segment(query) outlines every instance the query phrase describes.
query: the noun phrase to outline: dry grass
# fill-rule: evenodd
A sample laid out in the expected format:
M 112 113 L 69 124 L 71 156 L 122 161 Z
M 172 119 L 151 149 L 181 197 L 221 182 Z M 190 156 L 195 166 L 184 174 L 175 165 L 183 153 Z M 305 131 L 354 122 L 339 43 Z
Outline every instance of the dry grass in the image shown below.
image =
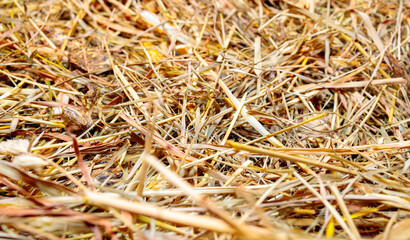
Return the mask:
M 0 0 L 0 239 L 314 239 L 408 239 L 410 226 L 410 129 L 409 65 L 410 59 L 410 3 L 406 1 L 332 1 L 328 0 L 258 1 L 94 0 L 32 1 Z

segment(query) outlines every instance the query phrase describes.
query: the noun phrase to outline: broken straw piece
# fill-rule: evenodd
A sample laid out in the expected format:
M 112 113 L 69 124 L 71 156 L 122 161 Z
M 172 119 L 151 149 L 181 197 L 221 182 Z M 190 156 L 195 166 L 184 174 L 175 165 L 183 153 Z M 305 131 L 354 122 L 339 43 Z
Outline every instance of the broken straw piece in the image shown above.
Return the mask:
M 30 144 L 28 140 L 26 139 L 17 139 L 15 140 L 10 140 L 4 141 L 0 143 L 0 154 L 11 155 L 17 155 L 25 153 L 28 153 L 28 149 Z
M 25 139 L 17 139 L 11 140 L 4 141 L 0 143 L 0 154 L 15 156 L 12 161 L 12 163 L 19 167 L 27 169 L 32 169 L 38 172 L 48 164 L 44 160 L 30 153 L 29 152 L 29 148 L 30 144 L 29 140 Z
M 15 156 L 11 162 L 19 167 L 27 169 L 32 169 L 37 172 L 40 172 L 43 167 L 47 165 L 47 163 L 42 159 L 38 157 L 31 154 L 26 153 Z

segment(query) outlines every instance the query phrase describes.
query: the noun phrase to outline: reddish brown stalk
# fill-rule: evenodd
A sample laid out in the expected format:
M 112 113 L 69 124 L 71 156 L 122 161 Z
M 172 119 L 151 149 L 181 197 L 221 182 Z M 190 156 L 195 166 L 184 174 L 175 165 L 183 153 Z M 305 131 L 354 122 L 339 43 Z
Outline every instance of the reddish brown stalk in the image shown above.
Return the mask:
M 88 185 L 91 189 L 93 191 L 95 191 L 95 188 L 93 184 L 93 181 L 85 163 L 83 159 L 82 155 L 80 151 L 78 142 L 75 136 L 71 135 L 71 133 L 68 133 L 68 135 L 72 138 L 73 142 L 73 146 L 77 159 L 78 165 Z

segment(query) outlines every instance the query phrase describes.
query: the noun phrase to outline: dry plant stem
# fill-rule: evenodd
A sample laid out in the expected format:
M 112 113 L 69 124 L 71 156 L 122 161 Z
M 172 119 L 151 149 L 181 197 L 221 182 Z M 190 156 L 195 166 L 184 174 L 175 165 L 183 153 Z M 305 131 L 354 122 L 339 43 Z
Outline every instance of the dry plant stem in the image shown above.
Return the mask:
M 205 121 L 201 119 L 205 119 L 208 114 L 210 107 L 206 109 L 206 110 L 202 117 L 201 117 L 198 112 L 198 118 L 196 118 L 196 124 L 200 125 L 187 149 L 186 150 L 185 154 L 177 168 L 176 173 L 180 173 L 181 168 L 184 166 L 185 162 L 185 160 L 190 152 L 193 144 L 196 142 L 201 130 L 204 126 Z M 212 99 L 209 104 L 209 106 L 212 106 L 213 102 L 213 99 Z
M 168 169 L 164 164 L 160 162 L 153 156 L 147 154 L 145 159 L 151 166 L 162 174 L 172 183 L 177 187 L 185 191 L 186 194 L 194 199 L 197 203 L 205 208 L 219 217 L 233 228 L 239 233 L 246 234 L 247 227 L 242 225 L 238 225 L 235 221 L 230 215 L 229 213 L 218 207 L 209 200 L 206 199 L 201 195 L 195 192 L 190 185 L 186 182 L 178 175 L 174 172 Z
M 347 88 L 352 88 L 365 87 L 369 84 L 366 82 L 361 81 L 359 82 L 355 82 L 333 83 L 326 83 L 318 86 L 315 84 L 309 84 L 300 86 L 295 89 L 301 93 L 307 91 L 309 91 L 319 89 L 326 89 L 326 88 L 330 89 Z M 384 79 L 372 80 L 369 85 L 372 86 L 384 85 L 399 84 L 405 84 L 407 83 L 406 79 L 402 78 L 391 78 L 389 79 Z
M 77 140 L 79 144 L 80 143 L 85 143 L 89 142 L 102 140 L 111 138 L 123 135 L 129 134 L 130 130 L 126 130 L 128 131 L 122 131 L 117 133 L 113 133 L 108 135 L 104 135 L 91 138 Z M 64 143 L 53 144 L 35 147 L 31 149 L 35 151 L 62 147 L 65 146 L 70 145 L 73 143 L 71 142 L 62 142 Z M 170 120 L 179 118 L 181 116 L 176 116 L 169 119 L 165 119 L 167 120 L 157 122 L 157 124 L 162 124 L 165 122 Z M 131 132 L 134 132 L 139 131 L 138 129 L 133 129 Z
M 382 234 L 383 234 L 383 239 L 381 240 L 388 240 L 391 235 L 391 229 L 393 224 L 396 220 L 398 215 L 398 212 L 396 212 L 391 218 L 387 224 L 385 230 Z
M 144 188 L 145 184 L 145 179 L 148 168 L 148 164 L 144 161 L 142 164 L 141 169 L 140 167 L 139 174 L 140 174 L 138 180 L 138 184 L 136 190 L 137 196 L 138 196 L 142 197 L 143 195 Z M 145 154 L 144 152 L 143 154 Z
M 162 147 L 169 152 L 181 158 L 183 160 L 184 156 L 187 161 L 193 161 L 197 160 L 197 159 L 191 156 L 185 156 L 185 153 L 180 150 L 171 144 L 160 137 L 157 136 L 153 134 L 153 140 Z M 134 120 L 133 121 L 132 117 L 123 112 L 121 112 L 120 116 L 127 122 L 132 126 L 139 130 L 142 134 L 146 135 L 149 134 L 149 131 Z
M 5 178 L 2 176 L 0 176 L 0 182 L 6 186 L 7 186 L 17 191 L 21 194 L 28 198 L 29 200 L 33 202 L 39 206 L 42 206 L 47 207 L 46 203 L 43 202 L 37 199 L 30 195 L 30 193 L 28 192 L 23 188 L 17 185 L 6 178 Z
M 337 201 L 348 226 L 349 226 L 356 239 L 361 239 L 360 233 L 359 232 L 351 217 L 348 209 L 339 191 L 335 185 L 331 185 L 330 188 Z
M 326 114 L 324 111 L 323 113 L 319 114 L 318 115 L 307 120 L 303 121 L 299 123 L 283 129 L 279 131 L 272 133 L 269 134 L 263 137 L 259 138 L 256 139 L 246 143 L 246 145 L 249 145 L 259 141 L 263 140 L 272 136 L 275 136 L 284 132 L 286 132 L 299 126 L 301 126 L 312 121 L 319 119 L 327 115 Z
M 50 233 L 39 228 L 35 228 L 29 225 L 22 223 L 14 223 L 14 226 L 17 228 L 21 229 L 22 231 L 26 231 L 30 232 L 35 233 L 35 234 L 48 239 L 53 240 L 59 240 L 60 238 Z
M 29 21 L 33 26 L 47 42 L 53 49 L 57 49 L 57 48 L 54 44 L 44 33 L 41 29 L 39 29 L 36 23 L 30 18 L 29 17 Z M 25 11 L 24 10 L 21 6 L 17 1 L 13 0 L 16 5 L 23 14 L 26 15 Z M 48 20 L 48 17 L 47 18 Z
M 192 189 L 196 192 L 204 196 L 206 195 L 223 194 L 230 194 L 234 193 L 237 187 L 231 186 L 226 187 L 199 187 Z M 185 193 L 181 190 L 177 189 L 172 189 L 168 190 L 144 190 L 144 197 L 151 197 L 178 196 Z M 269 184 L 271 185 L 260 187 L 262 186 L 255 186 L 245 187 L 245 189 L 255 193 L 259 196 L 266 192 L 273 184 Z M 356 200 L 371 201 L 380 200 L 380 198 L 372 196 L 373 197 L 362 197 L 359 195 L 347 195 L 343 198 L 351 200 Z M 280 187 L 284 187 L 288 186 L 289 187 L 288 183 L 282 183 L 284 184 L 279 184 L 278 188 Z M 310 198 L 305 201 L 319 201 L 317 198 Z M 136 197 L 130 194 L 133 193 L 127 193 L 126 196 L 130 198 Z M 332 196 L 327 196 L 326 199 L 331 200 L 336 199 Z M 285 173 L 281 178 L 286 175 L 287 177 L 289 173 Z M 294 182 L 291 184 L 300 185 Z M 385 197 L 384 200 L 389 201 Z M 277 204 L 282 204 L 281 202 Z M 304 201 L 306 200 L 299 200 Z
M 224 187 L 228 186 L 243 172 L 245 167 L 249 166 L 252 162 L 253 161 L 248 160 L 246 161 L 232 174 L 226 182 L 225 181 Z
M 87 187 L 79 181 L 79 180 L 69 173 L 63 168 L 59 165 L 51 160 L 47 158 L 42 158 L 46 161 L 52 166 L 60 172 L 74 183 L 82 190 L 85 191 L 87 190 Z
M 71 25 L 71 27 L 67 34 L 67 38 L 66 38 L 61 46 L 61 51 L 64 51 L 66 47 L 69 40 L 69 37 L 71 37 L 78 25 L 78 22 L 83 19 L 89 9 L 89 6 L 92 1 L 90 0 L 85 0 L 87 1 L 83 4 L 84 8 L 79 11 L 76 16 Z
M 73 147 L 75 151 L 77 157 L 77 161 L 83 175 L 88 185 L 91 189 L 93 191 L 95 191 L 95 187 L 93 185 L 93 181 L 89 172 L 88 171 L 80 151 L 79 148 L 79 146 L 76 137 L 70 134 L 69 135 L 73 140 Z
M 121 221 L 130 229 L 136 233 L 138 233 L 140 232 L 136 226 L 134 225 L 133 224 L 132 219 L 128 218 L 127 218 L 125 214 L 121 215 L 121 213 L 114 208 L 110 207 L 108 207 L 109 210 L 111 214 Z M 126 213 L 128 213 L 127 211 Z
M 0 73 L 4 73 L 3 74 L 8 76 L 14 79 L 37 86 L 45 89 L 49 89 L 49 88 L 54 91 L 58 91 L 64 93 L 76 95 L 83 95 L 82 93 L 78 92 L 71 91 L 59 88 L 58 88 L 51 86 L 50 87 L 44 84 L 39 83 L 25 79 L 19 78 L 21 77 L 14 76 L 11 74 L 4 71 L 0 70 Z
M 301 163 L 309 165 L 311 165 L 323 168 L 330 170 L 339 172 L 347 174 L 358 175 L 357 171 L 353 170 L 351 170 L 325 163 L 318 162 L 317 160 L 307 158 L 299 156 L 296 156 L 278 152 L 276 151 L 263 149 L 246 145 L 231 141 L 227 141 L 227 144 L 235 149 L 239 151 L 247 151 L 252 153 L 261 154 L 269 156 L 278 158 L 282 160 L 290 161 L 296 163 Z
M 316 197 L 318 197 L 331 213 L 333 216 L 338 222 L 346 232 L 348 234 L 349 238 L 356 240 L 357 239 L 356 237 L 349 228 L 344 221 L 340 215 L 330 203 L 329 201 L 324 198 L 302 177 L 296 172 L 292 172 Z
M 122 210 L 128 211 L 132 213 L 147 216 L 153 218 L 171 222 L 182 225 L 205 229 L 213 231 L 232 234 L 236 232 L 236 230 L 222 220 L 213 217 L 205 216 L 200 216 L 183 213 L 160 208 L 146 203 L 142 203 L 125 200 L 121 198 L 110 196 L 106 194 L 96 193 L 88 191 L 85 197 L 85 200 L 97 205 L 111 207 Z M 252 227 L 251 230 L 258 234 L 267 234 L 263 229 Z
M 231 123 L 227 131 L 226 132 L 224 137 L 221 143 L 221 145 L 225 145 L 226 142 L 229 137 L 230 134 L 241 112 L 243 107 L 244 107 L 244 104 L 246 97 L 247 94 L 245 93 L 241 101 L 240 106 L 240 107 L 235 114 Z
M 144 154 L 150 154 L 151 150 L 154 128 L 154 123 L 155 119 L 148 118 L 148 124 L 149 130 L 147 134 L 145 136 L 145 147 L 144 152 L 142 158 L 145 158 Z M 148 169 L 148 163 L 145 161 L 143 161 L 142 165 L 140 170 L 139 181 L 136 192 L 138 196 L 142 197 L 143 195 L 146 174 Z M 155 107 L 152 116 L 155 117 L 157 113 L 156 109 Z
M 286 173 L 283 175 L 263 193 L 263 195 L 259 197 L 258 201 L 255 203 L 254 207 L 260 207 L 260 206 L 265 199 L 270 195 L 272 194 L 272 193 L 278 185 L 284 181 L 288 176 L 288 174 Z M 250 213 L 251 212 L 247 212 L 241 217 L 240 222 L 243 222 L 249 217 Z
M 275 149 L 275 151 L 304 154 L 315 155 L 334 153 L 341 155 L 345 155 L 360 154 L 361 152 L 365 152 L 369 154 L 371 153 L 384 152 L 395 152 L 402 149 L 410 148 L 410 140 L 405 141 L 394 143 L 379 144 L 363 145 L 350 147 L 338 148 L 318 148 L 314 149 L 302 148 L 279 148 Z M 343 143 L 338 140 L 333 140 L 338 143 L 340 143 L 343 147 Z
M 247 112 L 248 110 L 244 107 L 242 107 L 241 115 L 261 134 L 264 136 L 269 134 L 269 132 L 261 125 L 259 121 L 257 121 L 255 117 L 248 115 Z M 215 82 L 216 80 L 225 93 L 233 103 L 237 109 L 241 108 L 239 100 L 234 96 L 224 82 L 220 79 L 218 77 L 215 72 L 211 70 L 212 77 L 213 77 Z M 283 146 L 283 144 L 273 137 L 269 137 L 268 140 L 270 142 L 275 146 Z M 204 66 L 208 66 L 208 65 L 204 59 L 196 52 L 195 53 L 196 57 L 199 59 Z
M 139 101 L 141 99 L 140 98 L 137 93 L 128 81 L 126 77 L 124 75 L 120 70 L 118 66 L 114 65 L 113 68 L 113 70 L 118 81 L 118 82 L 122 84 L 120 85 L 124 90 L 124 92 L 126 92 L 129 98 L 132 101 L 136 102 L 136 106 L 145 114 L 147 114 L 147 110 L 143 103 Z
M 65 128 L 65 125 L 63 124 L 53 122 L 37 119 L 32 118 L 28 117 L 16 116 L 16 118 L 21 119 L 19 120 L 35 123 L 47 125 L 53 127 Z

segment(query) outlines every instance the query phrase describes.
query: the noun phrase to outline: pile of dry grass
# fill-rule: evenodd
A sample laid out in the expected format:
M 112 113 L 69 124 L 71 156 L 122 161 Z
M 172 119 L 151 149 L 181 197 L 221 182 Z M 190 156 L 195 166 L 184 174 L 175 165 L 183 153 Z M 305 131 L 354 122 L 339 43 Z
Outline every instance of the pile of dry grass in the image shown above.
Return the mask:
M 410 228 L 409 161 L 410 155 L 409 106 L 410 6 L 408 1 L 334 1 L 328 0 L 260 1 L 96 0 L 32 1 L 4 0 L 0 3 L 0 203 L 0 239 L 325 239 L 408 239 Z

